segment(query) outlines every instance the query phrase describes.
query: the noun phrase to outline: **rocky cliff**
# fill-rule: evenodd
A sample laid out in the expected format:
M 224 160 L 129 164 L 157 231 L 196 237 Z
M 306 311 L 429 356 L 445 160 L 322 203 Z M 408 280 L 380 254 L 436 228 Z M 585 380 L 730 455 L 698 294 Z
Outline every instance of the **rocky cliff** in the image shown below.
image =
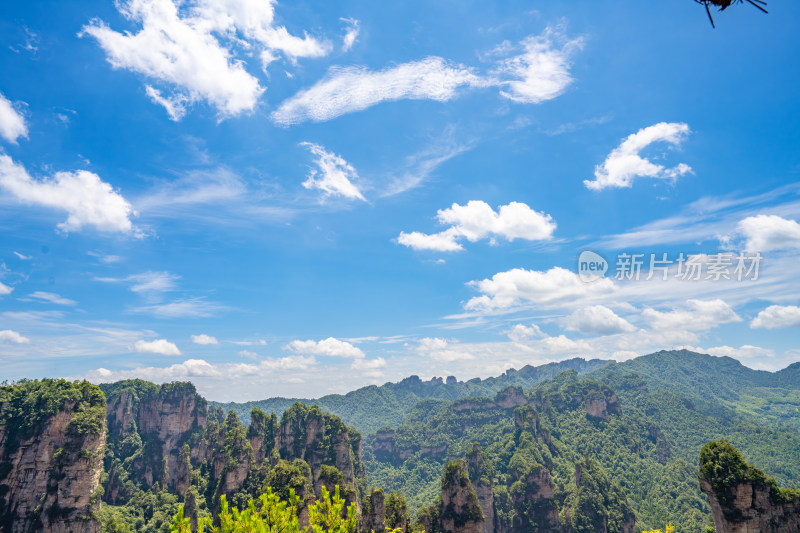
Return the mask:
M 441 498 L 437 506 L 431 510 L 429 519 L 422 521 L 427 532 L 460 533 L 483 533 L 485 518 L 481 509 L 476 492 L 469 478 L 469 467 L 464 459 L 451 461 L 445 468 L 442 478 Z
M 0 387 L 0 521 L 3 531 L 13 532 L 46 531 L 58 533 L 98 533 L 101 525 L 96 517 L 100 501 L 99 483 L 103 469 L 102 459 L 106 433 L 104 396 L 98 388 L 86 382 L 72 383 L 62 380 L 42 380 Z
M 717 442 L 710 442 L 700 451 L 700 488 L 709 498 L 716 533 L 800 533 L 800 491 L 791 489 L 780 489 L 773 479 L 768 478 L 762 471 L 746 463 L 737 450 L 724 440 Z

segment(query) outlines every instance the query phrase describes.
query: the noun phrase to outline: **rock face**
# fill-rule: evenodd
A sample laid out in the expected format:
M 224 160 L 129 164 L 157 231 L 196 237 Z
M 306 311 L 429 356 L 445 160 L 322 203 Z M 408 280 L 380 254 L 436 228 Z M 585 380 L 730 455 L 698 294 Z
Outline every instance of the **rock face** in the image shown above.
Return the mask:
M 479 444 L 474 444 L 471 452 L 467 455 L 466 459 L 469 471 L 469 477 L 475 491 L 482 514 L 484 518 L 482 532 L 485 533 L 494 533 L 495 527 L 495 520 L 494 497 L 492 482 L 485 467 L 483 454 Z
M 559 532 L 563 530 L 559 522 L 559 507 L 554 497 L 554 489 L 549 470 L 543 467 L 536 467 L 530 469 L 524 477 L 520 480 L 522 484 L 521 490 L 513 495 L 513 502 L 517 512 L 514 518 L 511 531 L 520 533 L 528 531 L 530 524 L 537 524 L 537 531 L 546 532 Z
M 99 509 L 99 483 L 103 467 L 102 459 L 105 439 L 104 399 L 98 388 L 85 382 L 81 384 L 51 380 L 44 380 L 3 388 L 4 397 L 12 388 L 12 399 L 4 398 L 0 406 L 0 517 L 3 531 L 14 532 L 43 531 L 59 533 L 99 533 L 101 524 L 94 516 Z M 40 406 L 34 402 L 25 402 L 25 407 L 20 408 L 19 401 L 24 394 L 40 398 L 47 396 L 56 406 L 54 413 L 44 409 L 30 412 L 30 405 Z
M 361 528 L 362 531 L 367 532 L 383 533 L 385 530 L 385 497 L 384 492 L 380 489 L 373 489 L 369 495 L 365 499 L 365 503 L 362 514 L 363 518 Z
M 700 489 L 709 496 L 716 533 L 800 533 L 800 491 L 783 489 L 778 488 L 774 480 L 770 479 L 760 470 L 746 463 L 738 451 L 726 441 L 709 442 L 700 452 Z
M 716 533 L 800 533 L 800 499 L 793 501 L 785 502 L 775 501 L 770 494 L 770 489 L 768 485 L 752 482 L 740 483 L 730 488 L 725 502 L 721 501 L 720 496 L 707 481 L 701 480 L 700 486 L 702 491 L 709 496 Z
M 113 389 L 107 389 L 107 416 L 109 433 L 113 441 L 122 441 L 137 434 L 143 445 L 143 452 L 133 464 L 133 477 L 144 480 L 149 487 L 157 482 L 175 490 L 179 474 L 179 455 L 182 445 L 191 433 L 207 426 L 207 407 L 205 399 L 198 395 L 193 385 L 189 383 L 172 383 L 159 386 L 139 380 L 117 383 Z M 120 488 L 114 483 L 115 477 L 111 478 L 105 499 L 113 504 Z
M 469 479 L 467 463 L 463 460 L 452 461 L 446 466 L 442 482 L 441 506 L 439 513 L 438 530 L 450 533 L 484 533 L 484 517 L 475 491 Z

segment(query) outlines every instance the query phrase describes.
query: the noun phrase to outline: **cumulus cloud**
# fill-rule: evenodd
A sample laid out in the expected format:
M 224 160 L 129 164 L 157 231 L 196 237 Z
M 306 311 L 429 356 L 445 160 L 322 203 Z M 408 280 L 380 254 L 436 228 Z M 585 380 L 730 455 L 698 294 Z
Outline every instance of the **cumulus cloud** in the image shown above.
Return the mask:
M 738 231 L 746 238 L 745 249 L 754 252 L 765 252 L 773 250 L 792 249 L 800 249 L 800 225 L 797 221 L 774 215 L 762 215 L 746 217 L 738 223 Z
M 750 328 L 758 328 L 773 329 L 793 327 L 800 327 L 800 307 L 796 306 L 788 306 L 772 305 L 761 311 L 758 314 L 750 323 Z
M 667 168 L 641 156 L 640 152 L 652 144 L 659 142 L 664 142 L 677 148 L 690 132 L 689 126 L 684 123 L 669 123 L 663 122 L 641 129 L 635 133 L 630 135 L 616 148 L 610 153 L 602 165 L 595 167 L 594 180 L 584 180 L 586 187 L 593 190 L 599 190 L 610 187 L 631 187 L 634 179 L 640 177 L 646 177 L 660 179 L 675 179 L 692 171 L 691 167 L 683 163 L 671 168 Z
M 463 250 L 463 246 L 456 241 L 461 237 L 473 242 L 489 237 L 494 245 L 498 237 L 510 242 L 515 239 L 534 240 L 549 240 L 556 227 L 551 216 L 544 213 L 536 212 L 524 203 L 514 202 L 500 206 L 496 212 L 484 201 L 470 201 L 465 205 L 454 204 L 449 208 L 438 211 L 437 218 L 440 223 L 451 226 L 442 232 L 430 235 L 418 232 L 407 233 L 401 232 L 397 239 L 399 243 L 417 250 L 456 251 Z
M 467 360 L 471 360 L 475 358 L 473 354 L 458 347 L 457 343 L 453 343 L 441 338 L 422 338 L 416 347 L 417 352 L 438 362 L 447 363 L 452 363 Z
M 501 60 L 493 73 L 499 80 L 502 96 L 514 102 L 534 104 L 553 99 L 561 95 L 574 79 L 570 74 L 571 58 L 574 53 L 582 48 L 584 43 L 582 38 L 567 40 L 562 31 L 549 27 L 542 35 L 528 37 L 520 42 L 515 48 L 520 54 Z M 557 44 L 560 40 L 561 46 Z
M 492 278 L 469 282 L 468 285 L 483 294 L 472 298 L 465 305 L 465 309 L 477 311 L 490 311 L 506 309 L 523 304 L 549 306 L 577 301 L 594 296 L 608 294 L 614 290 L 614 284 L 610 279 L 604 278 L 593 283 L 585 283 L 574 273 L 558 266 L 546 271 L 535 271 L 518 268 L 495 274 Z
M 358 175 L 354 167 L 340 156 L 328 151 L 324 147 L 313 143 L 305 142 L 300 144 L 306 147 L 316 158 L 314 162 L 317 168 L 310 171 L 306 181 L 301 185 L 308 189 L 320 189 L 323 193 L 324 197 L 339 196 L 349 199 L 357 199 L 366 201 L 359 189 L 353 182 L 358 180 Z
M 177 356 L 182 354 L 175 344 L 164 339 L 159 339 L 152 341 L 147 341 L 139 340 L 134 345 L 134 351 L 142 353 L 149 353 L 172 356 Z
M 769 358 L 775 355 L 773 350 L 751 345 L 742 345 L 741 347 L 737 348 L 729 346 L 722 346 L 712 347 L 705 350 L 699 349 L 698 351 L 721 357 L 725 356 L 737 359 L 752 359 Z
M 102 232 L 115 232 L 140 235 L 134 227 L 130 219 L 136 213 L 130 203 L 109 184 L 92 172 L 82 170 L 75 172 L 57 172 L 52 178 L 41 180 L 33 179 L 23 166 L 16 163 L 7 155 L 0 155 L 0 186 L 22 203 L 51 208 L 67 212 L 68 219 L 56 226 L 63 233 L 78 232 L 88 225 Z
M 426 250 L 443 252 L 460 251 L 464 249 L 462 245 L 457 242 L 458 235 L 455 231 L 449 230 L 433 234 L 427 234 L 419 232 L 401 232 L 397 238 L 397 243 L 419 251 Z
M 662 312 L 651 308 L 642 310 L 642 316 L 655 330 L 676 330 L 699 331 L 710 329 L 722 324 L 738 322 L 743 320 L 726 302 L 720 299 L 701 300 L 697 299 L 688 299 L 684 307 Z
M 218 341 L 215 337 L 205 334 L 201 334 L 199 335 L 191 335 L 192 342 L 196 344 L 203 345 L 217 345 Z
M 275 371 L 298 370 L 308 370 L 316 363 L 313 357 L 290 356 L 282 358 L 266 359 L 254 364 L 238 363 L 212 364 L 202 359 L 189 359 L 183 362 L 165 367 L 142 367 L 134 369 L 113 371 L 105 368 L 98 368 L 87 373 L 86 379 L 96 383 L 112 382 L 127 379 L 138 378 L 159 383 L 196 378 L 216 378 L 223 381 L 228 388 L 231 381 L 249 376 L 262 377 L 271 376 Z
M 576 331 L 585 334 L 611 335 L 616 333 L 631 332 L 637 329 L 626 320 L 607 307 L 602 305 L 594 305 L 578 309 L 564 319 L 562 323 L 567 330 Z
M 274 1 L 232 0 L 217 1 L 199 0 L 184 2 L 173 0 L 123 0 L 116 5 L 123 16 L 141 27 L 137 32 L 116 32 L 100 20 L 92 20 L 79 35 L 90 35 L 98 41 L 112 66 L 137 72 L 170 88 L 171 94 L 163 95 L 159 89 L 146 85 L 146 92 L 153 101 L 163 106 L 173 120 L 179 120 L 184 114 L 187 105 L 203 100 L 214 106 L 223 117 L 236 115 L 253 110 L 265 88 L 245 68 L 243 61 L 234 57 L 236 46 L 249 51 L 257 50 L 265 68 L 280 52 L 292 61 L 299 57 L 320 57 L 330 52 L 331 46 L 306 34 L 301 38 L 290 34 L 284 26 L 274 26 Z
M 544 338 L 548 336 L 535 324 L 531 324 L 529 327 L 522 324 L 516 324 L 511 329 L 506 332 L 507 336 L 514 342 L 521 342 L 535 338 Z
M 429 57 L 422 60 L 406 63 L 373 72 L 361 66 L 332 67 L 324 78 L 308 89 L 301 91 L 283 102 L 272 115 L 274 122 L 283 125 L 290 125 L 310 120 L 317 122 L 329 120 L 345 114 L 360 111 L 382 102 L 405 99 L 445 101 L 453 99 L 457 94 L 457 89 L 466 86 L 486 86 L 487 82 L 465 66 L 451 63 L 440 57 Z
M 364 352 L 352 344 L 332 337 L 320 341 L 308 340 L 294 340 L 284 348 L 301 354 L 327 356 L 349 358 L 365 358 Z
M 518 103 L 539 103 L 559 96 L 572 81 L 569 71 L 571 54 L 582 46 L 582 39 L 567 40 L 560 30 L 549 28 L 542 35 L 528 37 L 516 46 L 509 44 L 500 48 L 506 57 L 500 59 L 488 74 L 480 74 L 475 69 L 434 56 L 373 71 L 361 66 L 332 67 L 324 78 L 308 89 L 299 92 L 282 103 L 272 115 L 273 121 L 284 126 L 311 120 L 316 122 L 330 120 L 345 114 L 363 110 L 379 103 L 406 99 L 444 102 L 454 99 L 464 90 L 475 88 L 499 87 L 501 96 Z
M 16 144 L 18 138 L 23 137 L 27 138 L 28 134 L 28 129 L 24 117 L 4 95 L 0 92 L 0 136 L 12 143 Z
M 382 369 L 387 367 L 387 362 L 382 356 L 374 359 L 366 359 L 362 358 L 354 360 L 351 366 L 352 369 L 358 371 L 362 376 L 373 378 L 381 378 L 384 374 Z
M 12 330 L 2 330 L 0 333 L 0 342 L 4 342 L 16 344 L 27 344 L 31 341 L 17 332 Z
M 73 300 L 66 298 L 54 293 L 42 291 L 37 291 L 30 294 L 27 298 L 52 303 L 57 305 L 72 306 L 77 305 L 77 302 Z
M 342 51 L 349 51 L 355 43 L 360 32 L 360 24 L 359 20 L 351 18 L 341 18 L 339 19 L 347 25 L 347 29 L 344 38 L 343 36 Z

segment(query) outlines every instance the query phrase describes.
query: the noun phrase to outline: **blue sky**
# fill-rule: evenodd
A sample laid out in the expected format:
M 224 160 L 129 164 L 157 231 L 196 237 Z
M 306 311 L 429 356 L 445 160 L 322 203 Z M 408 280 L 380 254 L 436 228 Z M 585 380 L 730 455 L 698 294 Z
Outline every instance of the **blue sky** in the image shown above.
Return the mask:
M 410 2 L 376 5 L 355 2 L 271 3 L 261 0 L 125 0 L 4 3 L 0 9 L 0 355 L 4 378 L 59 376 L 107 381 L 136 376 L 156 381 L 191 380 L 212 400 L 246 400 L 278 395 L 317 396 L 415 375 L 469 378 L 576 356 L 624 359 L 661 349 L 685 347 L 738 359 L 750 367 L 776 370 L 800 359 L 800 286 L 795 273 L 800 255 L 800 107 L 796 98 L 800 77 L 800 4 L 771 2 L 768 16 L 744 3 L 716 15 L 716 30 L 695 2 Z M 607 276 L 587 283 L 578 274 L 578 256 L 589 249 L 608 262 Z M 641 279 L 616 279 L 619 254 L 641 254 Z M 687 279 L 678 271 L 680 254 L 701 266 L 701 280 Z M 651 256 L 670 260 L 666 274 L 646 279 Z M 740 257 L 760 267 L 739 281 L 734 269 Z M 713 279 L 713 265 L 732 279 Z

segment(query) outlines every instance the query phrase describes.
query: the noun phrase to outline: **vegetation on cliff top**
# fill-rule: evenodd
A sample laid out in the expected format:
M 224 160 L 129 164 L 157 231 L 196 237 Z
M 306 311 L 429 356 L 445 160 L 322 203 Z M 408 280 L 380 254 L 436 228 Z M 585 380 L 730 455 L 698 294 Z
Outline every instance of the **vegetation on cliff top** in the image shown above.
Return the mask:
M 709 483 L 720 501 L 724 505 L 731 505 L 735 496 L 736 487 L 743 483 L 751 483 L 758 486 L 764 486 L 769 489 L 770 499 L 775 503 L 786 503 L 800 499 L 800 490 L 792 488 L 780 488 L 774 478 L 769 477 L 761 470 L 747 463 L 738 450 L 725 439 L 718 441 L 712 441 L 703 446 L 700 453 L 700 479 Z
M 22 380 L 13 384 L 0 386 L 0 402 L 4 405 L 0 414 L 0 424 L 5 424 L 9 433 L 20 440 L 30 436 L 37 427 L 51 417 L 62 411 L 71 412 L 71 418 L 67 428 L 69 435 L 80 436 L 101 433 L 105 427 L 105 409 L 106 401 L 103 392 L 96 386 L 86 381 L 69 381 L 61 379 L 43 379 L 41 380 Z

